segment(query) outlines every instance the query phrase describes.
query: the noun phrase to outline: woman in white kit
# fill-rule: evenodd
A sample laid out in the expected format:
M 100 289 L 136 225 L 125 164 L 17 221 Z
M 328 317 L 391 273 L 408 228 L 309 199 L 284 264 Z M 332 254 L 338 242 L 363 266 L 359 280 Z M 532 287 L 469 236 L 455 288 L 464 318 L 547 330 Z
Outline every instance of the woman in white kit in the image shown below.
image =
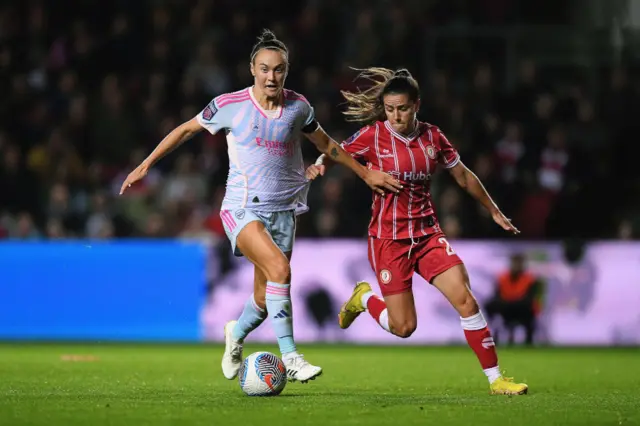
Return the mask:
M 306 136 L 320 151 L 336 162 L 351 169 L 374 190 L 382 194 L 386 191 L 396 192 L 402 187 L 397 180 L 384 172 L 369 170 L 357 162 L 329 137 L 316 120 L 313 109 L 304 96 L 283 88 L 289 67 L 287 46 L 266 29 L 253 47 L 250 58 L 250 69 L 254 79 L 254 85 L 237 92 L 221 95 L 212 100 L 197 116 L 174 129 L 138 167 L 130 173 L 121 188 L 121 194 L 134 183 L 144 178 L 150 168 L 164 156 L 205 128 L 213 134 L 222 129 L 226 131 L 229 150 L 230 169 L 220 215 L 236 256 L 244 256 L 255 265 L 254 292 L 248 299 L 238 320 L 228 322 L 224 328 L 226 346 L 222 361 L 223 374 L 228 379 L 236 378 L 242 362 L 242 351 L 244 339 L 269 316 L 286 367 L 288 380 L 305 382 L 321 375 L 322 369 L 309 363 L 298 353 L 294 342 L 290 290 L 291 275 L 290 262 L 295 234 L 296 211 L 306 211 L 306 193 L 309 181 L 317 176 L 317 169 L 305 172 L 300 143 L 301 135 Z

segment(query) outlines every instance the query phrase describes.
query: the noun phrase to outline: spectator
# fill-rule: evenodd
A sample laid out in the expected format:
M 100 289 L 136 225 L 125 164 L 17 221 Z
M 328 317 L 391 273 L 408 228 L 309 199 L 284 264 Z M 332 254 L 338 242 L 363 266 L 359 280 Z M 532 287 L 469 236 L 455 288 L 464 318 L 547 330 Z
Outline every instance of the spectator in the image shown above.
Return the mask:
M 515 254 L 511 256 L 509 270 L 501 274 L 497 279 L 495 294 L 492 299 L 485 307 L 490 321 L 497 316 L 501 317 L 508 333 L 508 343 L 513 345 L 515 328 L 521 325 L 525 330 L 525 343 L 529 345 L 533 344 L 536 327 L 536 317 L 539 313 L 541 308 L 540 299 L 542 285 L 533 273 L 526 271 L 525 256 L 521 254 Z M 498 342 L 499 334 L 497 328 L 494 332 L 494 338 Z
M 111 196 L 127 174 L 176 124 L 192 117 L 215 95 L 244 87 L 250 80 L 247 53 L 261 27 L 271 25 L 289 44 L 292 64 L 287 86 L 305 95 L 314 107 L 317 118 L 331 134 L 345 138 L 355 130 L 340 114 L 340 89 L 350 89 L 356 74 L 349 67 L 365 67 L 377 61 L 388 67 L 404 66 L 423 78 L 420 118 L 440 126 L 459 150 L 465 163 L 471 164 L 527 238 L 560 238 L 587 232 L 591 238 L 639 238 L 633 212 L 640 210 L 637 198 L 618 195 L 635 191 L 640 183 L 640 170 L 633 165 L 639 154 L 633 138 L 639 132 L 640 101 L 632 56 L 584 80 L 564 78 L 565 71 L 578 75 L 583 71 L 568 60 L 556 67 L 516 50 L 505 56 L 499 25 L 526 24 L 532 19 L 519 6 L 485 8 L 415 0 L 393 4 L 380 0 L 347 3 L 339 0 L 303 2 L 285 10 L 252 3 L 196 1 L 178 2 L 124 2 L 90 16 L 85 8 L 66 10 L 63 3 L 48 0 L 22 6 L 12 1 L 0 8 L 0 213 L 0 237 L 44 238 L 207 235 L 202 226 L 219 235 L 219 221 L 215 217 L 226 180 L 228 161 L 225 134 L 201 134 L 151 171 L 144 182 L 124 197 Z M 314 182 L 310 191 L 311 213 L 300 217 L 299 236 L 359 237 L 366 231 L 368 190 L 348 173 L 336 172 Z M 440 220 L 452 238 L 505 238 L 483 215 L 467 207 L 467 197 L 451 194 L 449 177 L 433 176 L 435 205 L 442 206 Z M 496 37 L 430 37 L 432 27 L 470 28 L 474 25 L 490 25 L 498 29 Z M 585 217 L 576 221 L 574 208 L 591 211 L 606 204 L 596 228 Z M 316 159 L 317 150 L 303 140 L 303 154 L 308 165 Z

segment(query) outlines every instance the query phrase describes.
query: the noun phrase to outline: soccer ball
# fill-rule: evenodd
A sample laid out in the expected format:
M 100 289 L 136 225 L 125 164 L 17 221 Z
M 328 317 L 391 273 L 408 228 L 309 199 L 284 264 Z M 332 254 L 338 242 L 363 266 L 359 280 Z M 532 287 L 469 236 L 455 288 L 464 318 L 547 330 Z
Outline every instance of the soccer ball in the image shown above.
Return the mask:
M 238 377 L 240 386 L 243 392 L 250 396 L 272 396 L 279 395 L 285 387 L 287 382 L 287 376 L 286 369 L 282 360 L 274 354 L 269 352 L 255 352 L 248 356 L 244 361 L 239 371 Z

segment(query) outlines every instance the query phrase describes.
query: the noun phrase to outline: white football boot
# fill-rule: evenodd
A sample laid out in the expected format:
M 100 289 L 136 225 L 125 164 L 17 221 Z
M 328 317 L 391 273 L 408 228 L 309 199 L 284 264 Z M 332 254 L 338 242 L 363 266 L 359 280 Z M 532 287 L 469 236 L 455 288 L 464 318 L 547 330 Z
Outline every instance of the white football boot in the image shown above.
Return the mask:
M 243 344 L 233 339 L 232 334 L 233 330 L 237 323 L 237 321 L 233 320 L 227 323 L 224 328 L 225 338 L 225 350 L 223 355 L 221 364 L 223 373 L 226 379 L 231 380 L 237 377 L 237 375 L 242 363 L 243 348 Z
M 304 359 L 303 354 L 296 354 L 295 356 L 287 358 L 283 360 L 286 368 L 288 380 L 292 382 L 298 381 L 305 383 L 316 378 L 322 374 L 322 367 L 312 365 Z

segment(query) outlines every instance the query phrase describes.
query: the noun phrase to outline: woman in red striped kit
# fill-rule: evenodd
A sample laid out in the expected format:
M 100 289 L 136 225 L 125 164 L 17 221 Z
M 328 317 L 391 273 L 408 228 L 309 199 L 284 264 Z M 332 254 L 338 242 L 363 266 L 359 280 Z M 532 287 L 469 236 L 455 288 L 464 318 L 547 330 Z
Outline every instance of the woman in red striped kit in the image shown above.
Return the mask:
M 419 85 L 406 69 L 395 71 L 382 68 L 369 68 L 360 75 L 374 84 L 367 89 L 356 93 L 342 92 L 349 106 L 345 112 L 349 120 L 366 125 L 342 144 L 343 148 L 353 156 L 366 162 L 369 168 L 386 172 L 399 180 L 403 187 L 399 193 L 373 194 L 372 218 L 369 227 L 369 260 L 378 280 L 383 299 L 374 294 L 369 283 L 358 282 L 351 297 L 343 306 L 339 315 L 340 328 L 347 329 L 361 313 L 367 311 L 385 331 L 406 339 L 416 330 L 417 322 L 412 289 L 412 278 L 415 271 L 440 291 L 458 312 L 467 342 L 478 358 L 489 381 L 491 394 L 525 394 L 528 390 L 527 384 L 517 383 L 501 375 L 494 341 L 485 319 L 470 289 L 469 278 L 464 265 L 440 228 L 432 206 L 430 191 L 430 181 L 438 166 L 448 170 L 458 184 L 483 205 L 491 214 L 495 222 L 505 230 L 515 234 L 520 233 L 504 215 L 493 201 L 477 177 L 463 164 L 457 151 L 437 126 L 417 120 L 416 116 L 420 103 Z M 321 155 L 312 171 L 322 175 L 330 160 Z

